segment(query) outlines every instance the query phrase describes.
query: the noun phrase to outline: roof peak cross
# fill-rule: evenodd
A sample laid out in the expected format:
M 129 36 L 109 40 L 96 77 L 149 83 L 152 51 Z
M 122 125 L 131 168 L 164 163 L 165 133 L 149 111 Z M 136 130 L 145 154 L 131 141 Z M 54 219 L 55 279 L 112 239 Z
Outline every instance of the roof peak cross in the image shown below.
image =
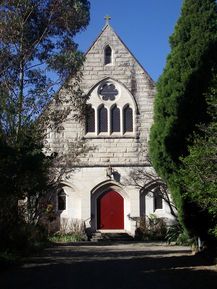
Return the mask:
M 104 18 L 106 21 L 105 25 L 109 25 L 109 21 L 111 20 L 111 17 L 108 15 L 107 14 Z

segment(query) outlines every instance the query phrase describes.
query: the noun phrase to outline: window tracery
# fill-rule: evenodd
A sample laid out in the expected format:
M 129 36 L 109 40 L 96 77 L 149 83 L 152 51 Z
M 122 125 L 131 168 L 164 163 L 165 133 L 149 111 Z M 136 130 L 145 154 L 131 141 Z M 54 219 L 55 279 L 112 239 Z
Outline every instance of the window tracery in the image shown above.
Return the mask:
M 118 91 L 113 83 L 109 82 L 107 82 L 103 83 L 103 84 L 99 86 L 98 93 L 99 95 L 102 99 L 103 100 L 107 101 L 108 100 L 114 101 L 117 95 L 118 95 Z
M 123 86 L 117 82 L 112 80 L 107 79 L 102 81 L 94 88 L 90 94 L 87 104 L 86 121 L 86 131 L 87 137 L 108 137 L 112 136 L 117 137 L 133 137 L 135 132 L 135 112 L 136 114 L 135 104 L 132 96 L 128 90 Z

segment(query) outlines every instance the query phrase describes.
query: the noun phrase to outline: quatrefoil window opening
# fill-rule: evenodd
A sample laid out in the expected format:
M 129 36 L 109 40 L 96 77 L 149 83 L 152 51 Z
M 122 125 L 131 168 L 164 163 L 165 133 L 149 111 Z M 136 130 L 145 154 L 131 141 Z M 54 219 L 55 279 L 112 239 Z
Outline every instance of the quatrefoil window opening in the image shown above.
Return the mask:
M 98 94 L 102 100 L 107 101 L 109 100 L 112 101 L 116 100 L 116 96 L 119 94 L 118 90 L 113 83 L 109 82 L 104 82 L 106 83 L 101 84 L 98 90 Z

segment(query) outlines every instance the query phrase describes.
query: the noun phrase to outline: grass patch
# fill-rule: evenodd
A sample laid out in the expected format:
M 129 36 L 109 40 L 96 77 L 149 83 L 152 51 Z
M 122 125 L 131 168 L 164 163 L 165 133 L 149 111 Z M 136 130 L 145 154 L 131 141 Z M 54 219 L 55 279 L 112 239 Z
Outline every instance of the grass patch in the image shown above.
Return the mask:
M 49 237 L 49 241 L 55 243 L 62 243 L 73 242 L 86 241 L 87 239 L 85 234 L 77 232 L 75 233 L 70 233 L 66 234 L 60 233 L 59 232 Z

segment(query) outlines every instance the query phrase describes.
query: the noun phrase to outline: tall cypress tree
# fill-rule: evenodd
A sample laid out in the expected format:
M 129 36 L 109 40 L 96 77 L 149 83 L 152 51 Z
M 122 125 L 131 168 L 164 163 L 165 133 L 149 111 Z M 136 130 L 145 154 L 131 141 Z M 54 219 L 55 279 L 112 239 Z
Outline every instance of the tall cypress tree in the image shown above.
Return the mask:
M 181 15 L 175 27 L 174 32 L 170 38 L 171 51 L 168 57 L 165 68 L 157 84 L 157 93 L 155 101 L 154 116 L 154 123 L 151 130 L 150 141 L 150 157 L 155 168 L 161 177 L 168 182 L 170 188 L 179 211 L 181 214 L 183 207 L 183 200 L 181 191 L 175 183 L 175 179 L 179 178 L 178 172 L 180 164 L 180 157 L 185 157 L 188 153 L 188 147 L 192 133 L 197 130 L 197 125 L 202 122 L 205 123 L 209 121 L 209 117 L 207 113 L 207 105 L 205 95 L 210 85 L 213 73 L 217 68 L 217 5 L 215 0 L 185 0 L 182 8 Z
M 199 126 L 201 134 L 194 135 L 194 142 L 189 148 L 190 154 L 182 160 L 183 166 L 180 171 L 180 186 L 182 186 L 189 201 L 195 204 L 202 214 L 202 216 L 206 215 L 207 222 L 205 224 L 203 219 L 198 226 L 197 231 L 202 238 L 213 242 L 215 237 L 217 241 L 217 165 L 217 75 L 214 75 L 213 85 L 207 95 L 208 111 L 211 120 L 209 124 Z M 196 220 L 190 224 L 198 223 L 198 215 Z

